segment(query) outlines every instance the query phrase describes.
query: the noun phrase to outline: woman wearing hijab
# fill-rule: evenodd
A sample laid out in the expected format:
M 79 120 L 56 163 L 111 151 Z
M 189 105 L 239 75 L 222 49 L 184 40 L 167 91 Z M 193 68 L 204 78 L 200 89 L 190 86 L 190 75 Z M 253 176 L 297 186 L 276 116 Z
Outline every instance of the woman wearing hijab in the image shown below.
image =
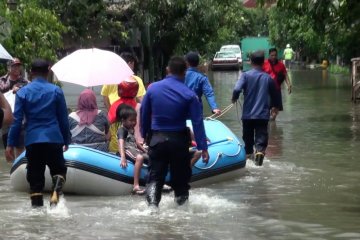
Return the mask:
M 109 126 L 109 122 L 106 113 L 98 109 L 95 93 L 89 89 L 85 89 L 80 95 L 78 101 L 77 111 L 73 112 L 69 115 L 69 123 L 71 134 L 71 144 L 77 144 L 93 148 L 102 151 L 108 152 L 109 145 L 108 140 L 110 139 Z

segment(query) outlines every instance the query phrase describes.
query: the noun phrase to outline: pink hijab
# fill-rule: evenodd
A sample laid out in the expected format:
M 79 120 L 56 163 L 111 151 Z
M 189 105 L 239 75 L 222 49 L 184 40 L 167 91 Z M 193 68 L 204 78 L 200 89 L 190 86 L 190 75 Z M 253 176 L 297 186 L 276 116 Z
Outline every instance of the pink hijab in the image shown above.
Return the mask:
M 85 89 L 85 90 L 81 92 L 78 101 L 78 105 L 77 110 L 78 108 L 77 114 L 80 118 L 80 122 L 79 124 L 80 126 L 85 125 L 89 125 L 93 123 L 98 113 L 98 108 L 96 100 L 96 96 L 94 92 L 90 89 Z

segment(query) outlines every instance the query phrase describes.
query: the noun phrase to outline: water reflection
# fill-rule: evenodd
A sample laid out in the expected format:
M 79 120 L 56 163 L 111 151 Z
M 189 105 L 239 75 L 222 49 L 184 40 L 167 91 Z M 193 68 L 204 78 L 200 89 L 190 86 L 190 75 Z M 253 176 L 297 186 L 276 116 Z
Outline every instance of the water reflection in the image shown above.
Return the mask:
M 350 111 L 351 123 L 350 130 L 352 134 L 352 140 L 355 141 L 359 141 L 360 139 L 360 106 L 359 104 L 357 105 L 353 105 L 352 107 L 352 111 Z
M 325 84 L 328 79 L 328 71 L 326 70 L 322 70 L 322 82 L 324 86 Z
M 268 157 L 272 159 L 276 159 L 282 156 L 283 142 L 283 130 L 282 126 L 275 121 L 270 121 L 269 124 L 269 140 L 268 147 L 266 152 L 267 156 Z
M 222 109 L 231 104 L 232 91 L 233 91 L 234 86 L 235 82 L 239 79 L 241 72 L 237 71 L 226 72 L 224 71 L 217 71 L 215 72 L 209 72 L 209 78 L 212 85 L 216 92 L 216 99 L 218 104 L 221 108 Z
M 97 197 L 66 195 L 63 207 L 54 212 L 45 208 L 40 211 L 29 210 L 30 203 L 27 193 L 16 192 L 11 188 L 9 175 L 10 167 L 4 160 L 2 148 L 0 152 L 0 226 L 0 239 L 247 239 L 251 240 L 266 239 L 360 239 L 359 224 L 360 220 L 359 209 L 360 195 L 359 188 L 360 174 L 359 163 L 360 135 L 360 105 L 353 105 L 350 100 L 349 76 L 334 75 L 318 70 L 291 70 L 290 75 L 293 81 L 294 91 L 290 96 L 284 91 L 284 110 L 275 121 L 269 124 L 270 137 L 268 151 L 263 167 L 256 167 L 251 160 L 247 162 L 245 175 L 230 181 L 192 189 L 190 193 L 190 204 L 180 208 L 174 204 L 172 195 L 164 195 L 159 214 L 151 214 L 143 198 L 137 196 Z M 210 79 L 215 90 L 218 103 L 221 108 L 229 106 L 233 87 L 242 72 L 209 72 Z M 241 138 L 242 128 L 240 119 L 241 105 L 233 108 L 219 119 Z M 68 106 L 76 106 L 76 99 L 83 87 L 63 86 Z M 204 99 L 205 117 L 211 114 L 205 99 Z M 96 89 L 98 96 L 98 103 L 101 103 L 100 89 Z

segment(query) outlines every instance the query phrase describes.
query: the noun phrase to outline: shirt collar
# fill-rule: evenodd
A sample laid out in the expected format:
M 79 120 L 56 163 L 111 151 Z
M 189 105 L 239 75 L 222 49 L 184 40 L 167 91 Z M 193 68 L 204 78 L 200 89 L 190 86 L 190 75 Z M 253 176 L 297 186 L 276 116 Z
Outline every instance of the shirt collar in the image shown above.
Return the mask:
M 48 82 L 47 79 L 46 79 L 42 77 L 37 77 L 33 79 L 32 82 L 36 82 L 34 81 L 39 82 Z
M 263 71 L 262 68 L 263 67 L 252 67 L 253 70 L 261 72 Z
M 131 133 L 133 133 L 134 129 L 125 127 L 123 124 L 121 126 L 126 130 Z
M 173 75 L 170 75 L 166 76 L 166 79 L 176 80 L 182 82 L 184 82 L 185 79 L 182 79 L 177 76 Z
M 188 71 L 199 72 L 197 68 L 195 67 L 188 67 L 187 71 L 188 69 Z

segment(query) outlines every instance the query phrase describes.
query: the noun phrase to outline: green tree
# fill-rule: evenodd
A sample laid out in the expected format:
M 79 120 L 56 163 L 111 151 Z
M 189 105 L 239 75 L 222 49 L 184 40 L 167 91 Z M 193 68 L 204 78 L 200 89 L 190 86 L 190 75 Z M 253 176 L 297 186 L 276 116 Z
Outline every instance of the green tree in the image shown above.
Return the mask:
M 5 17 L 6 11 L 6 2 L 4 1 L 0 1 L 0 42 L 2 42 L 7 38 L 10 36 L 10 32 L 11 30 L 9 22 Z
M 38 0 L 40 5 L 50 10 L 59 17 L 62 23 L 67 27 L 68 31 L 64 37 L 65 43 L 69 45 L 79 45 L 83 47 L 92 47 L 102 39 L 115 38 L 125 40 L 127 37 L 125 29 L 119 18 L 120 17 L 113 13 L 122 11 L 109 11 L 104 0 L 78 0 L 74 1 L 64 0 Z
M 191 48 L 196 49 L 209 57 L 219 50 L 222 45 L 229 44 L 239 44 L 242 37 L 249 36 L 267 35 L 267 14 L 265 10 L 259 9 L 244 9 L 242 1 L 213 1 L 211 4 L 207 1 L 200 1 L 206 5 L 210 5 L 212 9 L 207 9 L 203 6 L 199 5 L 198 9 L 194 9 L 194 15 L 190 11 L 188 14 L 188 20 L 185 19 L 185 26 L 192 26 L 183 29 L 180 41 L 178 48 L 181 53 Z M 198 15 L 201 8 L 205 12 L 198 16 Z M 212 14 L 208 14 L 209 10 Z M 200 17 L 201 21 L 198 20 Z
M 281 22 L 285 21 L 290 28 L 286 29 L 286 35 L 297 34 L 290 37 L 298 40 L 304 38 L 309 39 L 317 34 L 313 41 L 310 40 L 305 43 L 310 44 L 308 51 L 311 52 L 318 47 L 318 57 L 327 57 L 339 55 L 348 60 L 352 57 L 360 56 L 360 47 L 358 43 L 360 36 L 360 22 L 358 16 L 360 9 L 360 2 L 356 0 L 278 0 L 276 6 L 279 11 L 274 13 L 280 15 L 279 12 L 287 12 L 287 18 L 285 18 L 280 22 L 273 21 L 270 25 L 270 34 L 280 28 L 285 23 Z M 297 23 L 293 26 L 287 23 L 294 20 L 306 23 L 309 30 L 299 27 Z M 260 5 L 263 5 L 268 1 L 264 0 L 259 0 Z M 277 41 L 273 36 L 272 40 Z
M 145 1 L 139 0 L 135 0 L 131 6 L 133 13 L 132 20 L 137 28 L 144 29 L 148 28 L 148 46 L 151 50 L 147 53 L 154 57 L 156 78 L 160 78 L 164 74 L 165 66 L 170 56 L 175 53 L 180 54 L 185 48 L 190 49 L 196 49 L 201 50 L 207 41 L 214 33 L 219 25 L 218 20 L 219 13 L 213 3 L 217 2 L 213 0 L 206 1 L 202 0 L 189 1 L 185 0 L 151 0 Z
M 1 16 L 10 23 L 11 29 L 10 36 L 4 40 L 4 45 L 12 55 L 20 58 L 27 66 L 34 57 L 39 57 L 54 61 L 57 59 L 56 50 L 62 46 L 62 35 L 66 30 L 57 17 L 50 11 L 42 8 L 37 5 L 36 1 L 28 0 L 19 0 L 18 5 L 16 10 L 12 11 L 8 9 L 2 12 L 3 16 Z M 6 0 L 2 0 L 2 4 L 5 4 Z
M 300 52 L 302 56 L 306 56 L 310 58 L 317 58 L 319 51 L 321 48 L 323 40 L 323 37 L 316 32 L 314 28 L 314 20 L 307 15 L 298 14 L 289 10 L 282 9 L 276 8 L 271 8 L 269 16 L 269 33 L 270 41 L 276 46 L 284 46 L 288 43 L 291 43 L 292 47 Z
M 243 36 L 250 35 L 266 34 L 267 20 L 267 14 L 262 10 L 245 10 L 240 0 L 233 1 L 227 0 L 149 0 L 145 1 L 139 0 L 133 0 L 131 7 L 133 13 L 132 18 L 134 25 L 142 29 L 147 28 L 150 35 L 147 40 L 150 49 L 150 54 L 154 56 L 155 68 L 158 76 L 163 75 L 166 63 L 170 56 L 174 54 L 182 55 L 190 50 L 198 50 L 202 56 L 210 57 L 219 49 L 221 45 L 233 43 L 238 44 Z

